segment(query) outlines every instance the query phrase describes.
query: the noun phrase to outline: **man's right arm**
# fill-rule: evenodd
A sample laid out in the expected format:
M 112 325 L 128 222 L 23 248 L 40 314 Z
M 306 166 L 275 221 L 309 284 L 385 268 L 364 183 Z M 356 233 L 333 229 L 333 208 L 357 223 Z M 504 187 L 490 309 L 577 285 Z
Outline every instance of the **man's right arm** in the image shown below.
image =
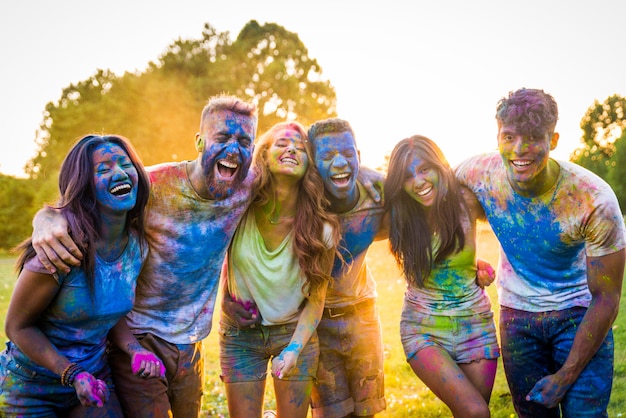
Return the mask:
M 38 211 L 34 218 L 32 223 L 33 227 L 32 242 L 33 247 L 39 259 L 43 265 L 52 275 L 58 271 L 68 273 L 72 267 L 80 265 L 82 260 L 82 254 L 69 234 L 67 221 L 61 212 L 52 208 L 47 207 Z

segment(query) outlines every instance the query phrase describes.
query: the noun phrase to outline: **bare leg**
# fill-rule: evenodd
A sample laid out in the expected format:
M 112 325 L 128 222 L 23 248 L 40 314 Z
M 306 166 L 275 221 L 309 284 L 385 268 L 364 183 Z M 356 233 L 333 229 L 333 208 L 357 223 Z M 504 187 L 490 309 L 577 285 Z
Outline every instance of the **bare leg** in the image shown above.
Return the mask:
M 235 418 L 252 418 L 261 417 L 263 409 L 263 403 L 265 391 L 265 380 L 260 381 L 227 383 L 225 384 L 228 407 L 230 417 Z
M 497 360 L 495 359 L 490 360 L 484 359 L 482 360 L 465 364 L 459 364 L 459 366 L 466 376 L 481 394 L 487 403 L 489 403 L 495 379 L 497 367 Z
M 277 414 L 279 418 L 306 418 L 308 413 L 313 382 L 312 380 L 298 381 L 291 381 L 274 379 L 274 387 L 276 396 Z
M 455 417 L 491 417 L 488 405 L 480 392 L 474 385 L 459 366 L 455 363 L 446 351 L 436 347 L 428 347 L 419 351 L 409 362 L 414 372 L 433 392 L 439 398 L 449 407 Z

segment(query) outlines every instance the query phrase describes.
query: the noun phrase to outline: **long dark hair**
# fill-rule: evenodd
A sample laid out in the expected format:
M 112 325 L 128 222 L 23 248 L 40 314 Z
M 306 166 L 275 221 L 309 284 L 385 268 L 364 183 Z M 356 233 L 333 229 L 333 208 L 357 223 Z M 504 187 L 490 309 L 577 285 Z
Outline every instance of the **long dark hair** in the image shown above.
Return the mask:
M 145 238 L 145 230 L 144 226 L 145 208 L 148 201 L 150 190 L 149 178 L 139 157 L 127 138 L 117 135 L 87 135 L 76 142 L 63 161 L 59 174 L 59 187 L 60 197 L 56 205 L 49 205 L 50 208 L 60 210 L 67 220 L 70 234 L 83 254 L 83 259 L 81 265 L 86 274 L 89 287 L 93 292 L 94 284 L 95 259 L 96 243 L 100 237 L 100 230 L 101 218 L 98 210 L 93 179 L 93 153 L 95 148 L 101 144 L 110 143 L 117 145 L 125 151 L 138 173 L 138 187 L 136 204 L 127 214 L 125 228 L 126 233 L 133 231 L 140 238 L 139 242 L 144 246 Z M 17 269 L 21 272 L 25 262 L 36 256 L 30 238 L 17 246 L 15 250 L 22 251 L 17 261 Z
M 385 192 L 385 206 L 390 214 L 390 225 L 389 236 L 391 251 L 397 262 L 402 268 L 407 281 L 419 287 L 423 286 L 425 278 L 429 276 L 432 267 L 463 248 L 465 241 L 461 220 L 461 211 L 466 210 L 455 175 L 439 147 L 427 137 L 416 135 L 402 140 L 396 145 L 391 154 L 384 188 Z M 437 172 L 440 178 L 438 190 L 433 205 L 428 211 L 403 190 L 403 185 L 408 176 L 413 175 L 407 170 L 416 154 L 429 166 Z M 437 233 L 440 244 L 435 254 L 433 254 L 432 237 Z

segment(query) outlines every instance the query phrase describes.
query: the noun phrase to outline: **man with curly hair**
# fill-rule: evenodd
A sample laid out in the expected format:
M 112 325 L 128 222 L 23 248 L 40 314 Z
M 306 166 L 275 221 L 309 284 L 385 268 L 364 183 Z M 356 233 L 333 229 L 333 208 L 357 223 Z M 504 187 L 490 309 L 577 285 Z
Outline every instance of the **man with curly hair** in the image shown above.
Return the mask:
M 553 97 L 542 90 L 521 88 L 499 101 L 496 114 L 499 152 L 471 157 L 458 167 L 456 176 L 474 192 L 484 209 L 488 220 L 501 245 L 501 253 L 497 285 L 500 306 L 500 328 L 503 362 L 515 409 L 520 417 L 606 416 L 613 376 L 613 338 L 611 327 L 618 313 L 625 262 L 625 230 L 623 216 L 614 192 L 607 183 L 593 173 L 571 162 L 552 159 L 549 154 L 557 146 L 559 135 L 555 130 L 558 114 L 557 105 Z

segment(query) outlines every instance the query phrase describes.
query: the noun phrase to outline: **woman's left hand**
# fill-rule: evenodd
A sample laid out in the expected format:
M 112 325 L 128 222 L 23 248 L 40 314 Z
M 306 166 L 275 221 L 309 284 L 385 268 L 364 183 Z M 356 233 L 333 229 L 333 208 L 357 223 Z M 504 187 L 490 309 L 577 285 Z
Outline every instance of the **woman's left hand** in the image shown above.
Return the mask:
M 273 359 L 272 364 L 272 375 L 277 378 L 283 378 L 287 376 L 292 372 L 296 365 L 298 357 L 298 354 L 294 350 L 290 350 L 288 346 L 278 357 Z
M 103 407 L 104 403 L 109 400 L 110 392 L 105 382 L 96 378 L 88 372 L 80 372 L 75 378 L 73 385 L 79 400 L 83 406 L 90 407 L 96 406 L 97 407 Z

